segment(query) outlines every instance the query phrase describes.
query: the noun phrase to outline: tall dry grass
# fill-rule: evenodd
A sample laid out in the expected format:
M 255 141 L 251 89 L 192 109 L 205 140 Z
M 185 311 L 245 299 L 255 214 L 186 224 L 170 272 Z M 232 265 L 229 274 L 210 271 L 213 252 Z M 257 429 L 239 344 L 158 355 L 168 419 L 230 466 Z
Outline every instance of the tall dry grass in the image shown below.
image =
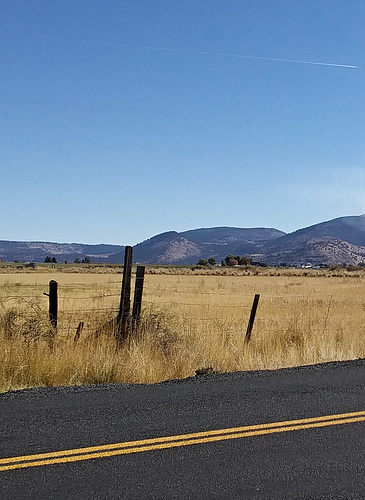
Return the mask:
M 146 276 L 142 318 L 139 331 L 124 345 L 117 349 L 113 332 L 105 330 L 98 336 L 94 334 L 117 313 L 120 289 L 120 276 L 76 274 L 14 274 L 0 275 L 0 391 L 40 386 L 92 384 L 113 382 L 148 383 L 194 375 L 197 370 L 208 369 L 219 372 L 255 369 L 269 369 L 336 360 L 352 359 L 365 356 L 365 312 L 364 275 L 333 276 L 329 273 L 307 276 L 282 275 L 279 271 L 271 271 L 272 275 L 243 275 L 155 274 Z M 47 315 L 47 282 L 55 278 L 59 283 L 59 325 L 57 335 L 53 338 Z M 254 293 L 261 294 L 256 320 L 250 344 L 245 346 L 243 341 Z M 73 342 L 78 321 L 84 321 L 85 327 L 78 342 Z

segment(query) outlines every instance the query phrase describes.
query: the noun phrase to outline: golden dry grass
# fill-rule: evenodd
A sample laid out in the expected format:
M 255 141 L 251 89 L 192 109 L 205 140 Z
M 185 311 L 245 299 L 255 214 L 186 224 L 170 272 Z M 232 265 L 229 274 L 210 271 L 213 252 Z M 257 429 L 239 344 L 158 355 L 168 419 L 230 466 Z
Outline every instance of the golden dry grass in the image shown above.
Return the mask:
M 128 343 L 117 350 L 114 337 L 109 331 L 95 337 L 97 329 L 117 314 L 121 281 L 120 268 L 112 271 L 101 270 L 97 273 L 68 273 L 56 270 L 49 273 L 37 272 L 0 274 L 0 391 L 38 386 L 123 382 L 150 383 L 168 379 L 192 376 L 197 369 L 210 368 L 219 372 L 254 369 L 270 369 L 335 360 L 354 359 L 365 355 L 364 337 L 365 327 L 365 274 L 361 272 L 332 271 L 260 270 L 230 270 L 150 269 L 145 279 L 141 329 Z M 54 341 L 50 338 L 47 314 L 48 298 L 42 294 L 47 291 L 50 278 L 59 282 L 59 329 Z M 251 342 L 247 347 L 243 342 L 253 298 L 256 292 L 261 296 Z M 79 321 L 86 323 L 79 341 L 74 344 L 74 336 Z

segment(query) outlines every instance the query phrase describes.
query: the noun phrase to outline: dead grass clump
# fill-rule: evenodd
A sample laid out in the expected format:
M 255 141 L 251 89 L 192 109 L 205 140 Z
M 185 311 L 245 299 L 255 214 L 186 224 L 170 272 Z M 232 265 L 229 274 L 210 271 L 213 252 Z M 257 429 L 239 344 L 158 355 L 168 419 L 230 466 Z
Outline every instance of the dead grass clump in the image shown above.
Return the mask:
M 35 341 L 41 338 L 49 339 L 52 334 L 52 329 L 49 324 L 47 317 L 41 310 L 33 305 L 33 306 L 26 309 L 21 309 L 14 306 L 8 309 L 3 309 L 0 313 L 0 331 L 6 339 L 18 338 L 25 342 Z
M 180 321 L 172 313 L 162 309 L 148 308 L 142 315 L 137 334 L 143 340 L 150 343 L 152 348 L 166 355 L 170 355 L 175 352 L 180 348 L 184 341 L 184 330 Z
M 0 314 L 0 392 L 29 387 L 75 385 L 123 382 L 128 383 L 150 383 L 170 378 L 177 378 L 189 375 L 186 370 L 186 363 L 183 355 L 187 350 L 188 339 L 184 338 L 180 321 L 170 313 L 156 309 L 144 312 L 138 331 L 130 340 L 121 346 L 116 345 L 115 330 L 109 316 L 109 328 L 104 328 L 101 335 L 96 334 L 105 319 L 100 316 L 89 318 L 87 334 L 81 336 L 79 341 L 75 343 L 72 335 L 57 334 L 53 337 L 49 324 L 40 317 L 38 321 L 33 317 L 29 318 L 30 310 L 13 308 Z

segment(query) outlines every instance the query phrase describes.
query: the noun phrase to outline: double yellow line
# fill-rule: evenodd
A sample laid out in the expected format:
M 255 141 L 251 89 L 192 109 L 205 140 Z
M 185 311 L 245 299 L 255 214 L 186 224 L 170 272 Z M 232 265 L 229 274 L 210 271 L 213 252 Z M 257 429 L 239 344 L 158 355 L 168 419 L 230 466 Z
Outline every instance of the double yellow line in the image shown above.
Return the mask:
M 74 462 L 93 459 L 157 450 L 215 442 L 227 440 L 307 429 L 317 428 L 365 421 L 365 411 L 356 412 L 287 421 L 277 422 L 232 428 L 207 431 L 180 435 L 117 443 L 38 454 L 13 457 L 0 459 L 0 471 L 6 471 L 16 469 Z

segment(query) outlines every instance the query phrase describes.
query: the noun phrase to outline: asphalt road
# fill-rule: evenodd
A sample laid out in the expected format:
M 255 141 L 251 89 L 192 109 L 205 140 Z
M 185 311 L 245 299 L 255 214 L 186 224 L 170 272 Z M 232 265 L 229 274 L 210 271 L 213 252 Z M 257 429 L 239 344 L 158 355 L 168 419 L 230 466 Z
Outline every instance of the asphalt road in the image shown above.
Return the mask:
M 285 370 L 209 375 L 152 385 L 106 385 L 70 388 L 44 388 L 0 394 L 0 499 L 171 499 L 365 499 L 365 359 L 351 362 L 333 363 Z

